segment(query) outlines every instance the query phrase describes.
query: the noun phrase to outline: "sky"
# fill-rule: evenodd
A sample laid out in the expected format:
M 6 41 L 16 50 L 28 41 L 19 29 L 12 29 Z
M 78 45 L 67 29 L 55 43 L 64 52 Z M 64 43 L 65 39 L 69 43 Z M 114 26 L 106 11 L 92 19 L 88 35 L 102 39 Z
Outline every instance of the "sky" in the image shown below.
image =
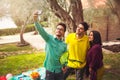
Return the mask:
M 12 28 L 16 28 L 17 27 L 14 22 L 10 16 L 3 16 L 5 17 L 1 17 L 0 20 L 0 29 Z

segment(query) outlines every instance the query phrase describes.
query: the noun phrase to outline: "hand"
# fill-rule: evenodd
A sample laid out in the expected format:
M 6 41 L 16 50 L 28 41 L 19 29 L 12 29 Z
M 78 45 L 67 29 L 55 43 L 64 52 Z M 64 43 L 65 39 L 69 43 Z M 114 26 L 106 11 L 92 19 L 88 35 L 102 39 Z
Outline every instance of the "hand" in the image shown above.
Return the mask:
M 93 68 L 89 68 L 89 72 L 91 73 L 92 69 Z
M 37 21 L 38 19 L 38 11 L 36 11 L 33 13 L 33 17 L 34 21 Z
M 67 67 L 62 67 L 63 74 L 64 73 L 67 71 Z

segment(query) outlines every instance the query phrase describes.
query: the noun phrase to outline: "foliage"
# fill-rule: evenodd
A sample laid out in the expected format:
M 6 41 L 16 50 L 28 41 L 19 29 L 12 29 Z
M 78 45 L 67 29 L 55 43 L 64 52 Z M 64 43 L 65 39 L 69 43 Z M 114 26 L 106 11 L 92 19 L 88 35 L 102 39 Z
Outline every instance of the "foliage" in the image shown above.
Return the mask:
M 44 27 L 48 27 L 48 23 L 46 21 L 43 21 L 39 23 Z
M 103 17 L 104 16 L 105 17 L 111 14 L 112 13 L 110 9 L 108 8 L 104 8 L 106 9 L 102 8 L 96 9 L 97 8 L 93 8 L 89 9 L 84 9 L 83 13 L 84 11 L 84 17 L 85 21 L 89 22 L 90 23 L 94 21 L 95 19 L 93 18 L 97 17 L 101 17 L 99 16 Z
M 77 25 L 81 22 L 84 21 L 83 17 L 83 13 L 81 0 L 72 0 L 66 1 L 62 0 L 63 1 L 60 0 L 47 0 L 47 1 L 49 4 L 49 6 L 51 10 L 55 15 L 57 17 L 68 26 L 67 27 L 68 32 L 72 32 L 76 30 Z M 62 6 L 61 4 L 62 2 L 63 4 Z M 61 1 L 61 3 L 59 2 Z M 67 8 L 66 6 L 67 4 Z
M 9 15 L 10 13 L 11 15 L 11 16 L 15 22 L 16 24 L 16 25 L 20 26 L 24 24 L 29 17 L 29 19 L 28 23 L 34 22 L 33 21 L 32 15 L 35 10 L 41 10 L 46 12 L 48 12 L 44 10 L 46 9 L 44 8 L 49 9 L 45 7 L 48 7 L 46 6 L 48 5 L 44 6 L 44 4 L 46 4 L 44 0 L 18 0 L 20 1 L 12 0 L 6 0 L 7 4 L 11 6 L 8 8 Z M 20 6 L 21 7 L 16 7 L 16 6 Z M 44 15 L 43 17 L 45 17 Z
M 1 0 L 0 3 L 1 7 L 0 8 L 0 17 L 4 16 L 7 12 L 6 10 L 7 8 L 5 4 L 2 4 L 6 1 L 5 0 Z
M 17 27 L 19 28 L 15 28 L 3 29 L 0 31 L 0 36 L 12 35 L 19 34 L 21 29 L 21 27 Z M 25 32 L 28 32 L 35 31 L 35 29 L 34 24 L 28 24 L 26 27 Z M 46 21 L 43 21 L 39 23 L 44 27 L 48 27 L 48 23 Z
M 23 34 L 25 31 L 27 23 L 28 24 L 33 23 L 33 17 L 32 16 L 34 11 L 37 10 L 42 10 L 45 3 L 44 4 L 44 0 L 18 0 L 20 1 L 12 0 L 5 0 L 7 1 L 3 3 L 7 5 L 8 5 L 8 9 L 6 9 L 6 10 L 10 16 L 10 18 L 11 16 L 17 26 L 22 26 L 20 32 L 20 43 L 17 45 L 22 46 L 20 45 L 24 46 L 27 45 L 27 44 L 24 39 Z M 18 6 L 20 7 L 17 7 Z
M 21 27 L 17 27 L 19 28 L 14 28 L 6 29 L 2 29 L 0 32 L 0 36 L 13 35 L 20 33 Z M 27 26 L 25 30 L 25 32 L 30 32 L 35 30 L 34 24 L 31 24 Z
M 119 11 L 120 7 L 119 3 L 120 5 L 120 0 L 107 0 L 106 5 L 107 3 L 107 5 L 111 10 L 114 15 L 116 15 L 119 21 L 119 25 L 120 23 L 120 9 Z
M 8 29 L 2 29 L 0 32 L 0 36 L 13 35 L 19 33 L 20 33 L 20 28 L 12 28 Z

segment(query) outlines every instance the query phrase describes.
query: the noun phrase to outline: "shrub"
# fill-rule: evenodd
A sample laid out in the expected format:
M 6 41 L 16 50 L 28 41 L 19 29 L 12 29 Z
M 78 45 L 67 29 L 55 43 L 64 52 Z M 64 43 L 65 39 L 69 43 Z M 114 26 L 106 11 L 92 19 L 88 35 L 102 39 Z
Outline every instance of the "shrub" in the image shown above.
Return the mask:
M 4 29 L 0 30 L 0 36 L 13 35 L 20 33 L 21 27 L 16 28 Z M 25 32 L 28 32 L 36 30 L 35 29 L 34 24 L 30 24 L 32 25 L 29 25 L 26 27 Z
M 21 27 L 16 28 L 4 29 L 0 30 L 0 36 L 13 35 L 20 33 Z M 36 31 L 35 30 L 34 24 L 30 24 L 26 26 L 25 31 L 26 32 Z M 48 23 L 44 21 L 42 22 L 40 22 L 43 27 L 49 27 L 47 26 L 48 24 Z

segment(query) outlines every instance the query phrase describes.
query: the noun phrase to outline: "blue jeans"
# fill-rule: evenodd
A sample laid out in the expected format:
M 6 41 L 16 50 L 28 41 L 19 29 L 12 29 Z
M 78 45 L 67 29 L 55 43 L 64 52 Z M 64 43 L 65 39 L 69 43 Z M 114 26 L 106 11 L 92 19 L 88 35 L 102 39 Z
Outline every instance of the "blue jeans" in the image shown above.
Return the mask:
M 63 80 L 63 72 L 57 73 L 48 71 L 47 69 L 46 71 L 46 79 L 44 80 Z

